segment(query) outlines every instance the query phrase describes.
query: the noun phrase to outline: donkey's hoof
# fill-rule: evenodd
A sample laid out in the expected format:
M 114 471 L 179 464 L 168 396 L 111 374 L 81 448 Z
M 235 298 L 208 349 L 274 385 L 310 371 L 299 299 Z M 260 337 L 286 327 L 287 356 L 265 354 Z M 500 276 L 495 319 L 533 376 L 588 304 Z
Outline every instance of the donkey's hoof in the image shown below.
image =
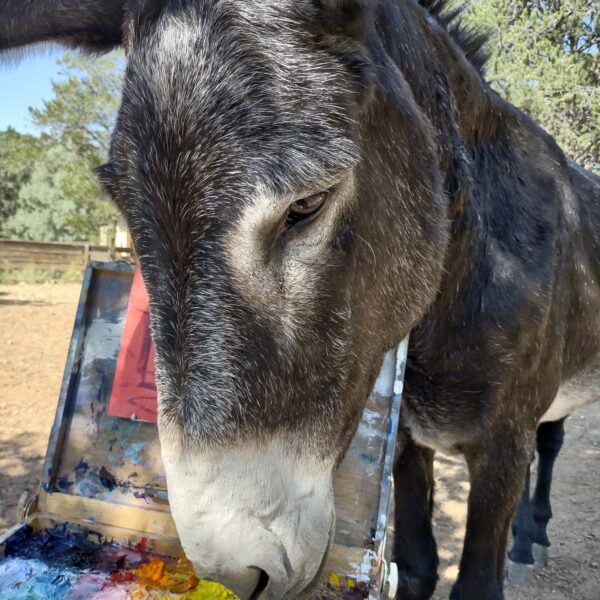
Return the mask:
M 532 552 L 534 559 L 536 568 L 543 567 L 547 566 L 548 558 L 548 547 L 546 546 L 534 543 L 532 546 Z
M 535 576 L 534 565 L 514 562 L 507 558 L 507 568 L 506 572 L 507 578 L 512 584 L 518 587 L 528 587 L 532 585 Z

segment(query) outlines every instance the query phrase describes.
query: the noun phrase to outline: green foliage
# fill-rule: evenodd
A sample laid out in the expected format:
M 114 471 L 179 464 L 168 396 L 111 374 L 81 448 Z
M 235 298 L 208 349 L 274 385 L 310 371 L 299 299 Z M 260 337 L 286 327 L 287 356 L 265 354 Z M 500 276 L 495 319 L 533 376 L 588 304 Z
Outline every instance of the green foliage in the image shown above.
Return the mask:
M 50 145 L 44 154 L 43 159 L 36 162 L 28 182 L 19 191 L 19 209 L 6 223 L 4 228 L 12 237 L 42 241 L 55 241 L 92 240 L 97 236 L 99 226 L 114 219 L 113 210 L 110 204 L 101 198 L 99 187 L 91 169 L 90 162 L 71 144 L 67 147 L 60 145 Z
M 7 285 L 25 283 L 29 284 L 40 283 L 79 283 L 82 281 L 83 273 L 82 269 L 71 265 L 66 271 L 50 271 L 36 268 L 33 264 L 20 269 L 0 269 L 0 284 Z
M 568 156 L 589 168 L 600 170 L 600 7 L 597 0 L 471 0 L 466 14 L 469 25 L 489 30 L 491 55 L 486 78 L 502 96 L 529 114 L 555 137 Z
M 0 132 L 0 224 L 16 213 L 18 207 L 19 190 L 30 180 L 32 170 L 42 151 L 42 144 L 39 139 L 29 135 L 21 134 L 10 128 L 5 131 Z
M 93 159 L 106 156 L 120 101 L 123 59 L 120 54 L 112 54 L 104 57 L 94 58 L 70 54 L 66 54 L 59 62 L 62 67 L 59 80 L 52 83 L 54 98 L 45 102 L 43 108 L 30 110 L 35 125 L 47 131 L 52 140 L 65 145 L 70 144 L 83 154 Z
M 115 209 L 102 193 L 92 169 L 106 160 L 110 139 L 119 103 L 123 59 L 118 53 L 97 59 L 66 54 L 60 62 L 62 66 L 59 80 L 53 82 L 53 98 L 45 102 L 42 109 L 30 109 L 34 124 L 41 130 L 41 137 L 23 136 L 10 131 L 1 132 L 0 136 L 13 138 L 20 136 L 11 146 L 20 151 L 4 150 L 17 170 L 17 176 L 8 193 L 0 186 L 1 235 L 13 238 L 46 241 L 65 241 L 84 240 L 96 243 L 101 225 L 115 225 L 119 218 Z M 0 170 L 0 184 L 11 181 Z

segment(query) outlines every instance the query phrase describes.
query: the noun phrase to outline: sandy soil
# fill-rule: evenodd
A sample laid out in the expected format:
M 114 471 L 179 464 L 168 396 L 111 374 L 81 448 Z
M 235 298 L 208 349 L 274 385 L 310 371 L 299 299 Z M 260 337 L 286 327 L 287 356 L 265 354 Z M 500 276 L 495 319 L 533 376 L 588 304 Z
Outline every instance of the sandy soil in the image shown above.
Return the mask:
M 506 600 L 600 600 L 600 403 L 569 417 L 566 423 L 565 443 L 556 463 L 551 499 L 554 516 L 549 525 L 549 535 L 552 543 L 547 567 L 536 570 L 534 582 L 528 589 L 518 588 L 507 582 L 505 593 Z M 441 456 L 436 459 L 436 483 L 435 537 L 438 541 L 440 560 L 439 581 L 434 600 L 447 599 L 458 571 L 457 564 L 460 556 L 466 516 L 466 501 L 469 488 L 465 464 L 462 458 L 450 458 Z
M 57 400 L 79 292 L 78 284 L 0 286 L 0 531 L 13 524 L 19 495 L 26 489 L 35 490 L 40 472 Z M 557 462 L 553 499 L 554 518 L 549 526 L 552 542 L 549 565 L 538 571 L 533 586 L 524 590 L 507 584 L 506 600 L 600 600 L 600 405 L 595 405 L 568 419 L 565 445 Z M 456 575 L 464 527 L 468 487 L 463 461 L 441 457 L 435 462 L 438 484 L 435 523 L 441 561 L 440 580 L 435 600 L 447 599 L 451 584 Z

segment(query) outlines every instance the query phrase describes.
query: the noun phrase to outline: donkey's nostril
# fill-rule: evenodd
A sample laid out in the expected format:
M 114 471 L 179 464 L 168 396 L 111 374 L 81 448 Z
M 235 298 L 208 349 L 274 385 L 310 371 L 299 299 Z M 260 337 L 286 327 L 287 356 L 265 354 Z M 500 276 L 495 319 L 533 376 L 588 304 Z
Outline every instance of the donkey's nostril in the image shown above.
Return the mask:
M 248 600 L 258 600 L 263 591 L 265 590 L 269 582 L 269 576 L 263 569 L 259 569 L 259 579 L 256 587 Z

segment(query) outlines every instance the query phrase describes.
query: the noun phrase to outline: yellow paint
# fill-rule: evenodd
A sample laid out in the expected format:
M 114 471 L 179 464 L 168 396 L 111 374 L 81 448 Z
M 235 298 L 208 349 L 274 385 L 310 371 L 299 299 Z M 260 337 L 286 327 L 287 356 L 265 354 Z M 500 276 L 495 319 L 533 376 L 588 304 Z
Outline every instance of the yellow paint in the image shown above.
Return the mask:
M 339 577 L 336 573 L 331 573 L 329 576 L 329 582 L 333 587 L 334 589 L 339 591 L 341 588 L 341 583 Z
M 148 591 L 142 588 L 137 588 L 135 589 L 128 589 L 128 594 L 131 598 L 133 600 L 148 600 L 149 596 Z
M 195 589 L 187 592 L 181 597 L 181 600 L 239 600 L 239 598 L 232 592 L 223 586 L 217 583 L 208 581 L 200 581 Z

